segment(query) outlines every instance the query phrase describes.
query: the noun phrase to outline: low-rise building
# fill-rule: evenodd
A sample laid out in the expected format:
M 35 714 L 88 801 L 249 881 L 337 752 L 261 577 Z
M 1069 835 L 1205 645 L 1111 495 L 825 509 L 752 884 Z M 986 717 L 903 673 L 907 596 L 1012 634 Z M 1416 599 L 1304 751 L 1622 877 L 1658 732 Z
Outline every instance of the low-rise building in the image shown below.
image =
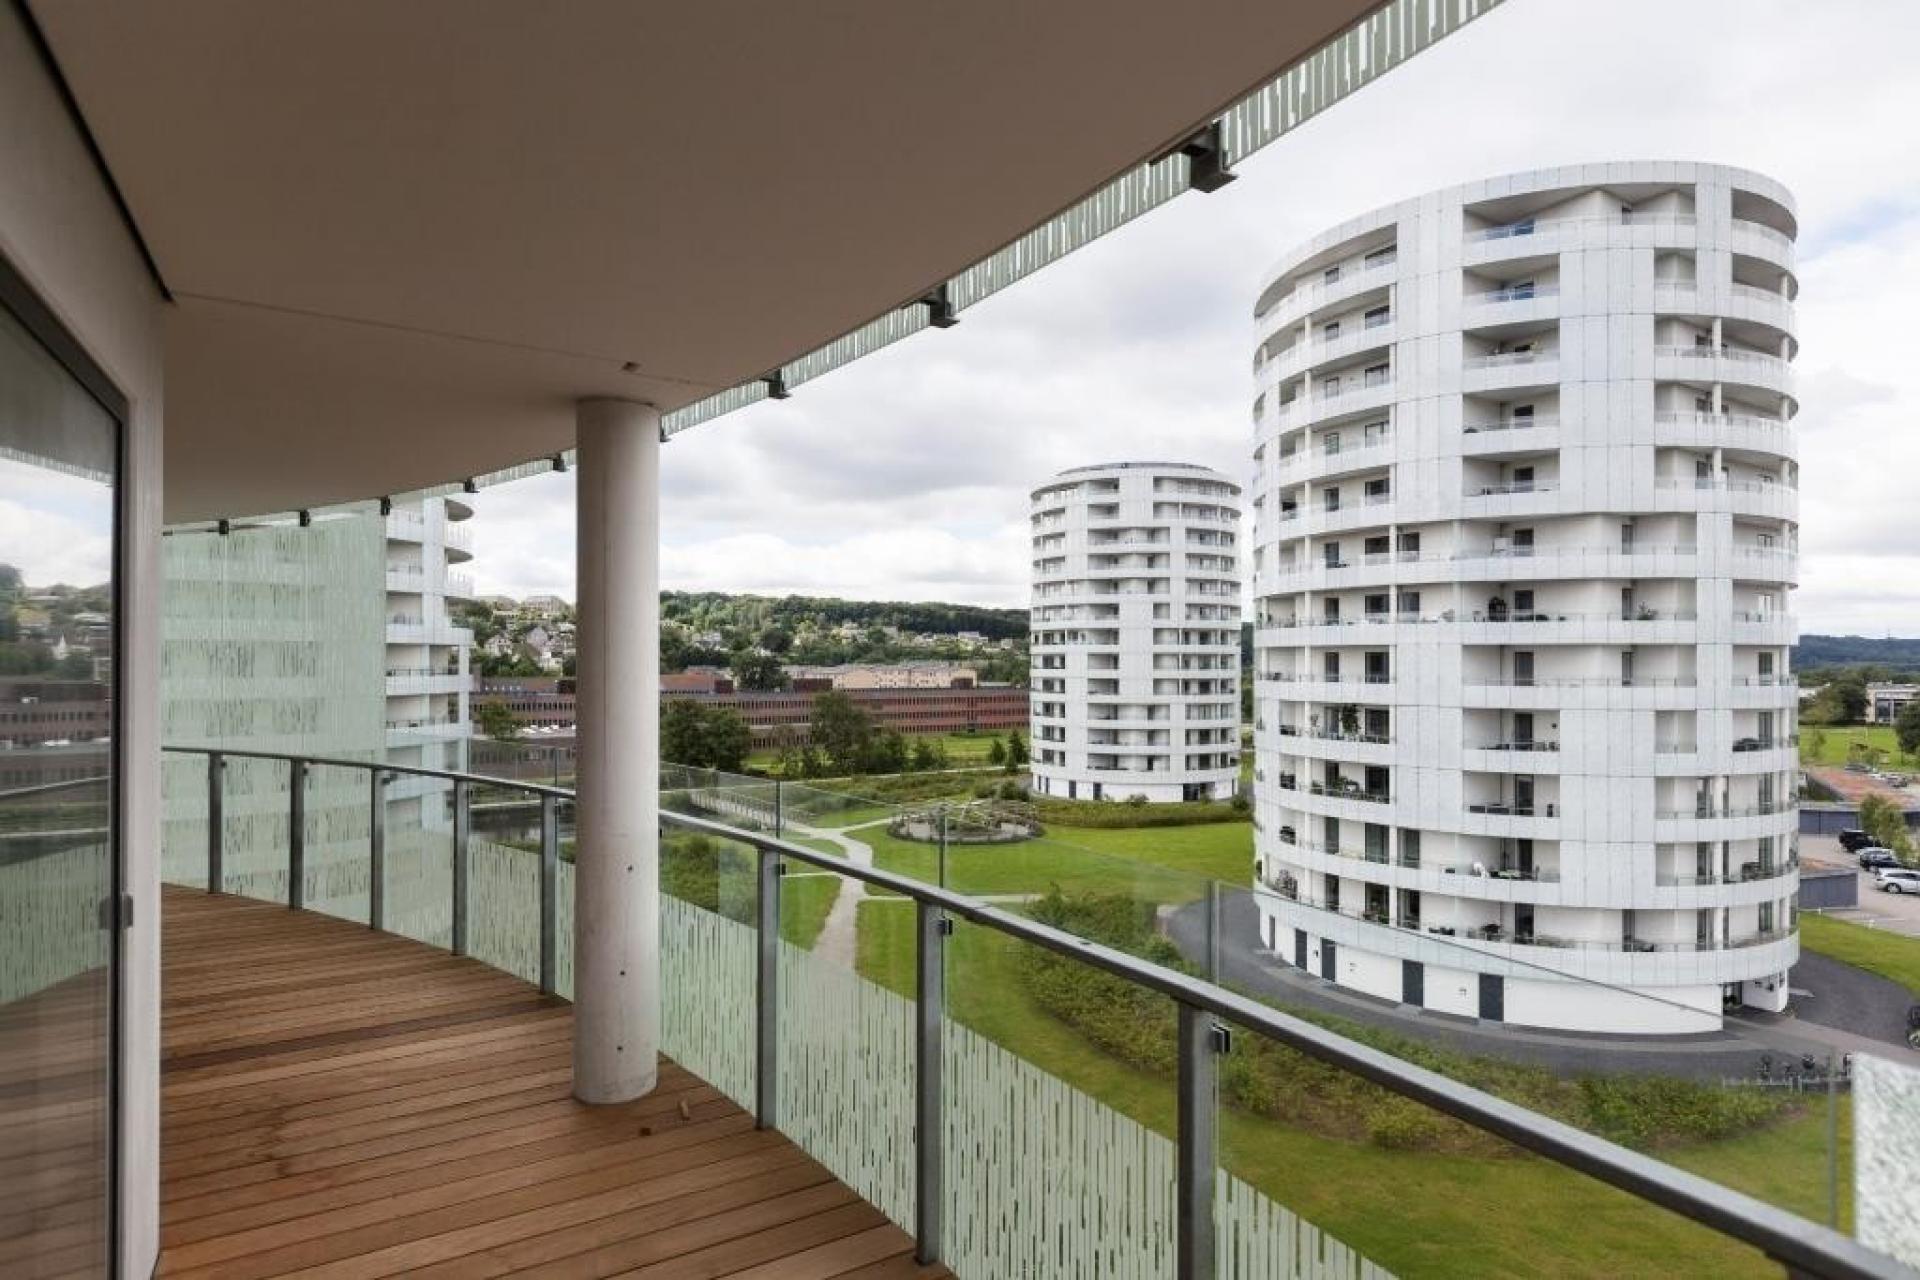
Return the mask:
M 884 689 L 941 689 L 973 687 L 979 683 L 977 670 L 970 665 L 944 661 L 913 661 L 897 663 L 853 663 L 819 666 L 788 666 L 786 670 L 794 689 L 802 691 Z
M 515 677 L 480 677 L 475 682 L 472 698 L 474 703 L 504 703 L 521 727 L 559 728 L 571 731 L 575 724 L 575 698 L 572 681 L 555 676 Z
M 1877 682 L 1867 685 L 1867 714 L 1871 722 L 1879 724 L 1891 724 L 1908 703 L 1920 694 L 1920 683 Z
M 981 688 L 915 688 L 851 689 L 844 692 L 882 728 L 913 736 L 1024 729 L 1027 722 L 1027 690 L 1018 687 L 996 686 Z M 707 694 L 663 692 L 663 701 L 691 699 L 736 710 L 748 721 L 755 748 L 807 744 L 816 691 L 796 690 L 774 692 L 752 691 Z
M 725 669 L 711 666 L 694 666 L 680 672 L 664 673 L 661 678 L 661 686 L 664 693 L 732 693 L 736 687 L 732 677 Z

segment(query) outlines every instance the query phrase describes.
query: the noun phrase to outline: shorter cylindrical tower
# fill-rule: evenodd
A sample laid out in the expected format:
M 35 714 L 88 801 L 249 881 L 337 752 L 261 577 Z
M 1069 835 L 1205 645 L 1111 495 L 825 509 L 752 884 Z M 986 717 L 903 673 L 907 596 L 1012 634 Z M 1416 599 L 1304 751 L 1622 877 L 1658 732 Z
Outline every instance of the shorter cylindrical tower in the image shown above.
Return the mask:
M 1030 508 L 1033 566 L 1031 609 L 1031 743 L 1034 786 L 1042 794 L 1062 798 L 1166 801 L 1230 799 L 1237 785 L 1239 766 L 1240 585 L 1237 548 L 1241 487 L 1218 472 L 1189 463 L 1127 462 L 1069 469 L 1033 491 Z

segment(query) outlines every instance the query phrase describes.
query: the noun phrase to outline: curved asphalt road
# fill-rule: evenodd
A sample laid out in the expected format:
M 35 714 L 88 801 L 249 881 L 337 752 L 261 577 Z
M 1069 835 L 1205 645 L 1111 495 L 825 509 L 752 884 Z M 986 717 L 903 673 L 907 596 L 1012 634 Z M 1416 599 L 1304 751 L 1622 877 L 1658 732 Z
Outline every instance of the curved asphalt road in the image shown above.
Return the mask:
M 1806 956 L 1792 974 L 1796 1010 L 1810 1026 L 1796 1027 L 1794 1017 L 1730 1019 L 1725 1031 L 1682 1036 L 1638 1037 L 1513 1028 L 1417 1009 L 1343 990 L 1278 960 L 1261 948 L 1257 909 L 1251 892 L 1230 892 L 1222 896 L 1221 980 L 1282 1009 L 1330 1014 L 1469 1054 L 1529 1063 L 1569 1077 L 1603 1070 L 1668 1074 L 1713 1079 L 1756 1074 L 1762 1055 L 1771 1056 L 1777 1068 L 1805 1053 L 1868 1051 L 1895 1056 L 1904 1052 L 1905 991 L 1896 984 L 1819 956 Z M 1166 913 L 1163 931 L 1190 960 L 1204 964 L 1206 904 L 1194 903 Z

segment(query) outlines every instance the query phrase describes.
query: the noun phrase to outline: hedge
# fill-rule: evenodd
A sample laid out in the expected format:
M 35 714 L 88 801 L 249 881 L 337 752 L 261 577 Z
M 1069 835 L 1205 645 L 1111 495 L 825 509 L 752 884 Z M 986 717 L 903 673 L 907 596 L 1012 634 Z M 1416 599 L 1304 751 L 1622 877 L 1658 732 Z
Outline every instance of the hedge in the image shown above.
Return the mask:
M 1399 1058 L 1616 1141 L 1646 1149 L 1725 1138 L 1781 1118 L 1797 1108 L 1787 1097 L 1667 1077 L 1636 1075 L 1563 1079 L 1542 1068 L 1459 1054 L 1342 1019 L 1295 1011 L 1297 1015 Z M 1221 1065 L 1219 1085 L 1224 1101 L 1238 1109 L 1324 1134 L 1395 1149 L 1503 1154 L 1516 1150 L 1486 1133 L 1264 1037 L 1247 1033 Z M 1021 980 L 1036 1003 L 1106 1052 L 1128 1064 L 1170 1079 L 1177 1069 L 1176 1013 L 1172 1000 L 1041 948 L 1024 948 L 1021 957 Z M 1031 907 L 1035 919 L 1183 972 L 1194 972 L 1171 943 L 1153 930 L 1153 907 L 1119 895 L 1065 895 L 1056 887 Z

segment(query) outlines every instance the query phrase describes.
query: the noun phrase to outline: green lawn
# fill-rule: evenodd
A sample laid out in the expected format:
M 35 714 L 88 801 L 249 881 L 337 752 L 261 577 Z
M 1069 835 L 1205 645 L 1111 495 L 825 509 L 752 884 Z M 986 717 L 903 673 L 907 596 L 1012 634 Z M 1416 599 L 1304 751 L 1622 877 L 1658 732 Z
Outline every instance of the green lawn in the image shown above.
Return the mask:
M 1802 945 L 1807 949 L 1890 979 L 1903 985 L 1920 1000 L 1920 940 L 1875 929 L 1849 921 L 1804 911 L 1797 919 Z
M 1800 738 L 1799 756 L 1802 764 L 1840 766 L 1856 758 L 1891 768 L 1920 771 L 1920 757 L 1900 752 L 1893 727 L 1878 725 L 1830 726 L 1802 726 Z M 1880 757 L 1855 755 L 1856 746 L 1868 753 L 1883 753 Z
M 1664 1276 L 1676 1274 L 1676 1258 L 1689 1275 L 1776 1275 L 1760 1255 L 1588 1179 L 1529 1157 L 1394 1151 L 1363 1142 L 1339 1140 L 1237 1111 L 1225 1111 L 1220 1122 L 1221 1157 L 1230 1170 L 1387 1268 L 1403 1274 L 1495 1276 Z M 1175 1120 L 1174 1083 L 1110 1058 L 1029 1000 L 1018 968 L 1018 943 L 961 922 L 950 945 L 947 991 L 950 1011 L 958 1020 L 1068 1083 L 1169 1136 Z M 1826 1115 L 1817 1108 L 1785 1124 L 1744 1138 L 1678 1153 L 1677 1164 L 1824 1220 Z M 913 914 L 902 902 L 868 901 L 860 909 L 858 966 L 862 974 L 910 997 L 913 989 Z
M 1607 1276 L 1669 1276 L 1680 1257 L 1691 1275 L 1776 1274 L 1760 1255 L 1598 1183 L 1530 1157 L 1391 1150 L 1363 1141 L 1346 1141 L 1235 1110 L 1221 1115 L 1221 1156 L 1229 1169 L 1382 1265 L 1403 1274 Z M 979 894 L 1041 893 L 1053 883 L 1071 891 L 1129 892 L 1140 900 L 1172 903 L 1196 898 L 1209 878 L 1247 884 L 1252 860 L 1252 827 L 1238 822 L 1156 829 L 1049 828 L 1048 839 L 1019 845 L 956 847 L 948 855 L 950 885 Z M 1049 1072 L 1166 1135 L 1173 1133 L 1174 1085 L 1101 1052 L 1027 997 L 1018 962 L 1020 944 L 961 922 L 950 945 L 947 990 L 952 1016 Z M 1735 1139 L 1661 1152 L 1670 1162 L 1821 1222 L 1828 1220 L 1827 1117 L 1822 1099 L 1813 1099 L 1806 1110 L 1783 1123 Z M 914 984 L 913 912 L 903 901 L 872 897 L 860 907 L 857 964 L 862 975 L 911 998 Z M 1881 973 L 1894 966 L 1920 986 L 1920 944 L 1810 915 L 1801 917 L 1810 942 L 1827 928 L 1867 936 L 1854 947 L 1873 960 L 1841 957 Z M 860 832 L 883 867 L 932 880 L 937 852 L 874 829 Z M 1850 1116 L 1842 1111 L 1841 1220 L 1850 1222 Z
M 784 876 L 780 907 L 780 933 L 784 940 L 802 948 L 811 949 L 822 929 L 842 883 L 839 877 L 824 873 L 808 874 L 801 873 Z

